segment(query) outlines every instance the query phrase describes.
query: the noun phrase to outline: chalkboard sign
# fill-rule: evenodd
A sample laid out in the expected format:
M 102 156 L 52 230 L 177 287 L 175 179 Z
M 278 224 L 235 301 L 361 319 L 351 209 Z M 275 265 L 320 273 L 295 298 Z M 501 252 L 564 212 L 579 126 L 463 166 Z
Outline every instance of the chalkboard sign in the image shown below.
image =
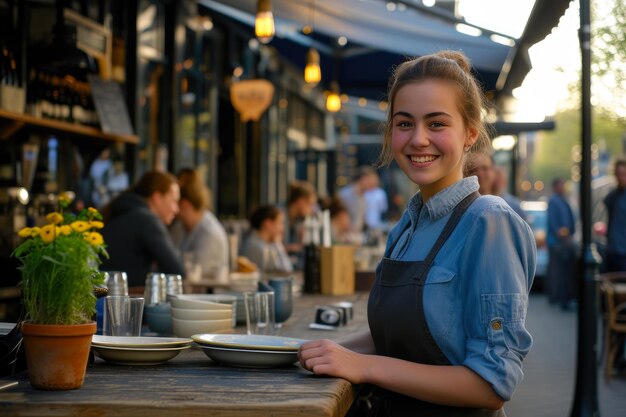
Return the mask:
M 100 121 L 101 130 L 106 133 L 122 135 L 133 135 L 134 133 L 127 108 L 120 85 L 116 82 L 103 80 L 99 77 L 94 75 L 89 75 L 88 79 L 91 89 L 95 107 Z

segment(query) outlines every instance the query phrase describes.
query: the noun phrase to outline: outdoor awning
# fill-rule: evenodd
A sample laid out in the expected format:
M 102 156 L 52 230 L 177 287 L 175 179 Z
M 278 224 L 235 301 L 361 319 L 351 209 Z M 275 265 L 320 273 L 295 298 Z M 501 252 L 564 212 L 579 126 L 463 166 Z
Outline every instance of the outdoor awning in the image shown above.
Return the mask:
M 528 20 L 524 34 L 511 46 L 495 42 L 489 38 L 494 33 L 486 30 L 479 36 L 470 36 L 456 30 L 455 23 L 464 23 L 463 18 L 456 18 L 449 1 L 448 8 L 425 8 L 420 1 L 396 1 L 396 12 L 389 12 L 385 0 L 315 0 L 307 1 L 285 0 L 271 0 L 277 34 L 270 44 L 276 48 L 283 57 L 299 67 L 304 67 L 306 50 L 313 45 L 320 51 L 324 85 L 337 81 L 343 93 L 375 99 L 384 99 L 391 69 L 409 57 L 419 56 L 443 49 L 461 50 L 469 57 L 484 88 L 495 96 L 510 95 L 513 88 L 519 86 L 530 69 L 530 64 L 527 53 L 528 48 L 545 37 L 558 23 L 571 0 L 537 0 Z M 199 0 L 199 4 L 239 22 L 252 31 L 256 10 L 257 0 Z M 306 25 L 313 25 L 314 35 L 304 35 L 300 29 Z M 349 42 L 341 48 L 337 43 L 338 36 L 345 36 Z M 515 79 L 507 79 L 512 73 Z

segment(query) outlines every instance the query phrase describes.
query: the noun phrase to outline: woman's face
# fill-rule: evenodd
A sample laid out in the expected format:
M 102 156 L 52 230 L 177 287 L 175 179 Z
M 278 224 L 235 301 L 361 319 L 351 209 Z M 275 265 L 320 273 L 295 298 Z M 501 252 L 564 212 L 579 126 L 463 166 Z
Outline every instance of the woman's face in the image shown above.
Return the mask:
M 178 204 L 180 197 L 179 185 L 173 182 L 168 191 L 164 195 L 156 191 L 152 196 L 152 202 L 153 212 L 162 220 L 164 224 L 168 225 L 172 222 L 179 210 L 179 206 Z
M 424 201 L 462 178 L 462 164 L 464 148 L 476 142 L 478 131 L 466 129 L 457 105 L 458 92 L 449 82 L 435 79 L 428 79 L 408 84 L 399 89 L 395 97 L 392 118 L 391 148 L 397 163 L 410 180 L 419 185 Z

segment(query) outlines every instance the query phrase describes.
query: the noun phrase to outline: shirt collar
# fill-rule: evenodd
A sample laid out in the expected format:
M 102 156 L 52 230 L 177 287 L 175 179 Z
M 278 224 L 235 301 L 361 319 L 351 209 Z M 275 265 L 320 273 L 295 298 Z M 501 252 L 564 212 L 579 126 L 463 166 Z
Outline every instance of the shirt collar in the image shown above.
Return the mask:
M 479 187 L 477 176 L 471 176 L 464 178 L 439 192 L 431 198 L 424 204 L 420 192 L 417 192 L 409 201 L 407 208 L 411 219 L 411 223 L 416 224 L 423 207 L 426 209 L 426 214 L 431 221 L 435 221 L 443 217 L 449 213 L 466 197 L 473 192 L 478 191 Z

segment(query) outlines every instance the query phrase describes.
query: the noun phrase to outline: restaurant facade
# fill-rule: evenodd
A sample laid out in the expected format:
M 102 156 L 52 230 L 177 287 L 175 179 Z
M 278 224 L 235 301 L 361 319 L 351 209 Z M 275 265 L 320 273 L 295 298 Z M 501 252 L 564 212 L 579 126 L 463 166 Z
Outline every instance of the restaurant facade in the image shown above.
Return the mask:
M 155 169 L 175 172 L 186 167 L 198 168 L 212 191 L 214 211 L 221 220 L 245 218 L 251 208 L 262 203 L 285 204 L 288 183 L 296 179 L 311 181 L 321 197 L 329 195 L 347 183 L 360 165 L 374 162 L 380 142 L 381 123 L 386 115 L 385 89 L 391 68 L 413 54 L 365 44 L 367 38 L 385 38 L 373 27 L 354 26 L 352 34 L 363 42 L 332 36 L 331 2 L 280 2 L 267 2 L 284 22 L 272 39 L 255 36 L 253 22 L 257 1 L 161 0 L 0 0 L 2 75 L 0 94 L 0 268 L 4 272 L 0 286 L 9 288 L 17 282 L 17 270 L 10 254 L 16 243 L 16 230 L 36 223 L 47 210 L 48 195 L 70 189 L 83 205 L 93 204 L 99 190 L 90 173 L 95 161 L 107 159 L 115 166 L 121 184 L 131 184 L 145 172 Z M 523 35 L 515 48 L 494 44 L 473 44 L 465 38 L 430 44 L 433 39 L 422 39 L 420 48 L 451 44 L 463 45 L 495 105 L 492 121 L 501 123 L 505 97 L 525 75 L 519 56 L 527 56 L 527 45 L 538 41 L 536 32 L 547 33 L 569 2 L 558 7 L 539 1 L 531 17 L 542 14 L 552 22 Z M 454 2 L 445 2 L 435 13 L 405 1 L 405 12 L 394 16 L 396 20 L 422 15 L 439 27 L 448 26 L 455 13 Z M 302 74 L 306 65 L 317 59 L 310 51 L 315 49 L 322 79 L 307 82 Z M 326 108 L 330 93 L 338 93 L 341 111 Z M 364 8 L 385 7 L 385 2 L 361 2 Z M 503 130 L 516 128 L 506 124 Z

